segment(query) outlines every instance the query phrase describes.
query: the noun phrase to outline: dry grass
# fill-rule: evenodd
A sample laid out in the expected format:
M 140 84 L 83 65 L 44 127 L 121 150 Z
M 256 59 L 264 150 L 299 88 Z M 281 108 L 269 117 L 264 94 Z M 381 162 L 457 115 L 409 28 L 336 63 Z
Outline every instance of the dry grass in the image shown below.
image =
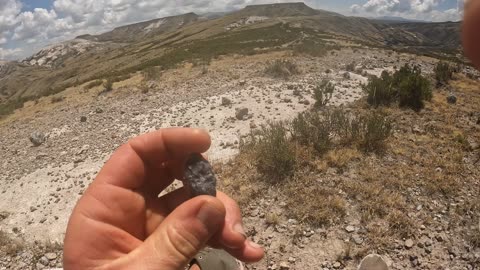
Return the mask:
M 324 185 L 316 181 L 317 178 L 313 177 L 308 177 L 303 175 L 287 183 L 283 188 L 287 202 L 286 213 L 288 217 L 293 218 L 305 223 L 316 226 L 336 224 L 342 220 L 346 213 L 346 200 L 338 194 L 337 188 Z
M 340 168 L 338 169 L 343 169 L 352 161 L 360 159 L 362 155 L 357 149 L 347 148 L 341 148 L 337 149 L 334 149 L 328 152 L 325 157 L 327 164 L 331 167 Z
M 226 164 L 214 164 L 214 169 L 219 179 L 223 179 L 219 184 L 219 188 L 234 198 L 238 203 L 242 209 L 247 209 L 250 203 L 260 197 L 266 187 L 263 182 L 257 182 L 256 180 L 259 176 L 255 169 L 255 165 L 250 152 L 242 152 L 234 160 Z
M 419 224 L 431 227 L 439 225 L 432 213 L 443 211 L 440 205 L 447 206 L 451 204 L 454 197 L 457 202 L 454 210 L 443 215 L 450 220 L 454 220 L 457 228 L 462 228 L 462 237 L 473 247 L 480 246 L 480 190 L 470 188 L 479 185 L 474 181 L 479 174 L 478 169 L 473 163 L 480 153 L 465 146 L 471 141 L 480 142 L 480 131 L 471 112 L 476 112 L 480 103 L 480 94 L 471 89 L 477 89 L 475 81 L 463 80 L 449 82 L 458 89 L 459 105 L 446 104 L 446 93 L 436 93 L 431 103 L 427 103 L 424 111 L 418 113 L 393 107 L 385 109 L 389 119 L 394 119 L 394 136 L 387 139 L 388 146 L 382 155 L 361 151 L 361 136 L 343 141 L 336 136 L 342 132 L 334 133 L 329 149 L 322 156 L 311 144 L 302 145 L 301 141 L 309 142 L 308 134 L 314 134 L 311 124 L 297 123 L 296 132 L 290 139 L 298 144 L 294 147 L 295 166 L 293 174 L 275 188 L 270 187 L 263 177 L 256 171 L 255 158 L 258 153 L 254 151 L 242 152 L 232 165 L 223 171 L 228 175 L 225 186 L 244 206 L 264 196 L 274 196 L 287 203 L 282 212 L 277 214 L 298 220 L 311 226 L 332 226 L 344 222 L 346 213 L 359 219 L 361 226 L 366 229 L 364 248 L 354 248 L 350 255 L 355 257 L 370 251 L 386 252 L 395 248 L 394 240 L 417 237 Z M 364 104 L 358 104 L 351 107 L 353 114 L 364 115 Z M 268 223 L 274 224 L 277 220 L 272 216 L 267 216 Z M 341 126 L 345 119 L 339 116 L 335 125 Z M 420 210 L 413 210 L 419 205 L 424 207 Z

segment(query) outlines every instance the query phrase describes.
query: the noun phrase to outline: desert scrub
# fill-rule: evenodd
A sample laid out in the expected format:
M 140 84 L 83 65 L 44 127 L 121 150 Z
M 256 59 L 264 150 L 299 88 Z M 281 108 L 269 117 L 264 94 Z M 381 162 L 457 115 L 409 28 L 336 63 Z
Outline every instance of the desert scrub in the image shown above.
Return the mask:
M 332 141 L 330 137 L 331 127 L 327 118 L 323 115 L 317 112 L 307 112 L 298 115 L 291 123 L 291 136 L 294 141 L 299 144 L 305 146 L 311 147 L 320 155 L 325 154 L 332 146 Z
M 327 80 L 323 80 L 322 82 L 317 85 L 314 89 L 314 93 L 315 105 L 316 108 L 320 108 L 325 106 L 328 104 L 332 97 L 335 90 L 335 88 L 334 84 Z
M 162 70 L 161 67 L 152 66 L 147 68 L 142 71 L 143 76 L 144 80 L 149 81 L 154 81 L 160 79 Z
M 430 83 L 427 79 L 420 74 L 420 71 L 415 71 L 413 75 L 409 76 L 408 79 L 402 81 L 399 86 L 399 103 L 400 107 L 407 107 L 412 109 L 417 112 L 425 107 L 424 101 L 430 101 L 433 97 L 431 88 Z
M 321 112 L 312 111 L 301 114 L 294 119 L 291 124 L 291 137 L 298 144 L 312 147 L 319 155 L 323 155 L 331 149 L 337 146 L 358 146 L 366 152 L 375 152 L 383 150 L 387 140 L 390 136 L 392 132 L 392 123 L 385 114 L 374 111 L 367 112 L 363 115 L 355 115 L 342 109 L 334 109 Z
M 276 60 L 272 62 L 268 62 L 264 73 L 272 77 L 277 78 L 287 79 L 292 76 L 300 74 L 300 71 L 297 65 L 293 62 L 289 60 L 282 59 L 280 60 Z
M 364 150 L 368 152 L 378 151 L 382 151 L 385 146 L 385 141 L 391 136 L 392 132 L 392 122 L 383 114 L 376 112 L 374 112 L 366 116 L 360 118 L 360 125 L 362 128 L 362 136 L 361 145 Z
M 104 83 L 104 88 L 103 92 L 109 92 L 113 90 L 113 80 L 109 79 Z
M 87 90 L 91 89 L 95 87 L 97 87 L 103 84 L 103 80 L 99 80 L 101 79 L 97 80 L 96 80 L 89 83 L 84 86 L 84 89 Z
M 15 99 L 0 104 L 0 118 L 2 118 L 8 115 L 13 113 L 16 109 L 22 108 L 25 102 L 37 99 L 36 97 L 23 97 Z
M 438 62 L 434 69 L 435 77 L 437 83 L 437 87 L 439 87 L 445 85 L 451 80 L 453 79 L 453 76 L 454 68 L 447 63 L 442 61 Z
M 268 182 L 274 183 L 278 183 L 288 178 L 293 175 L 296 163 L 294 147 L 290 142 L 287 129 L 285 123 L 279 122 L 272 122 L 263 127 L 262 130 L 255 134 L 251 134 L 250 139 L 241 147 L 241 151 L 253 151 L 254 153 L 255 166 L 258 172 L 263 175 Z
M 417 66 L 411 67 L 407 64 L 392 75 L 385 71 L 382 73 L 381 78 L 375 77 L 370 78 L 368 83 L 363 88 L 368 96 L 367 101 L 372 107 L 388 106 L 395 102 L 398 102 L 399 106 L 410 108 L 417 112 L 424 108 L 424 101 L 430 101 L 432 97 L 432 91 L 430 83 L 428 79 L 422 75 L 421 69 Z
M 389 106 L 396 98 L 397 92 L 393 89 L 392 79 L 391 75 L 387 72 L 383 70 L 381 77 L 379 78 L 375 76 L 370 78 L 367 84 L 363 86 L 363 90 L 368 94 L 367 100 L 368 104 L 374 107 L 385 106 Z
M 294 47 L 294 53 L 299 54 L 304 54 L 309 55 L 315 57 L 322 57 L 327 55 L 329 51 L 337 49 L 337 50 L 341 48 L 338 46 L 339 45 L 326 43 L 325 41 L 317 38 L 318 39 L 308 39 L 304 40 L 299 44 Z

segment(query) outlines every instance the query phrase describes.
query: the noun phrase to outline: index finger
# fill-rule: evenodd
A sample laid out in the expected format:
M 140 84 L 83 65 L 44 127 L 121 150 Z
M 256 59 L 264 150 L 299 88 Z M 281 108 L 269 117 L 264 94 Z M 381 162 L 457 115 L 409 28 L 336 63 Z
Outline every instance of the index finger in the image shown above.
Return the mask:
M 162 164 L 170 160 L 181 159 L 193 153 L 203 153 L 209 149 L 211 142 L 210 137 L 206 131 L 200 129 L 180 128 L 172 128 L 170 129 L 164 129 L 137 137 L 131 140 L 116 151 L 102 169 L 99 174 L 96 180 L 116 186 L 129 189 L 137 189 L 143 185 L 149 174 L 154 174 L 153 170 L 160 168 Z

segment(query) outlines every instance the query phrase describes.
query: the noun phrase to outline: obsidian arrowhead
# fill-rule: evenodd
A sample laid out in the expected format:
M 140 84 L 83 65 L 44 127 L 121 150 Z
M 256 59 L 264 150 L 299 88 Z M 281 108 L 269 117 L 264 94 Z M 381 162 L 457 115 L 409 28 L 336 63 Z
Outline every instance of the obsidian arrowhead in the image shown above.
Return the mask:
M 202 195 L 216 196 L 216 183 L 217 181 L 211 165 L 201 154 L 192 154 L 189 158 L 186 163 L 185 174 L 185 179 L 184 184 L 189 186 L 192 192 L 192 196 L 194 197 Z

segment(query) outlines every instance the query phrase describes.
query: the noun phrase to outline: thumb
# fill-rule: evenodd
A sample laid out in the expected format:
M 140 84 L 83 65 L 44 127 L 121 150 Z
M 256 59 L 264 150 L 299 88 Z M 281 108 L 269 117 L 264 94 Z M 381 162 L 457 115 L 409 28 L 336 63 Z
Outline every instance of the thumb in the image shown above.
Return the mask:
M 201 249 L 205 247 L 210 238 L 223 228 L 226 212 L 225 208 L 222 202 L 213 197 L 205 196 L 200 196 L 186 202 L 178 207 L 167 217 L 150 237 L 145 242 L 138 250 L 138 252 L 133 259 L 139 267 L 135 267 L 135 269 L 158 270 L 156 269 L 169 270 L 174 270 L 183 269 Z

